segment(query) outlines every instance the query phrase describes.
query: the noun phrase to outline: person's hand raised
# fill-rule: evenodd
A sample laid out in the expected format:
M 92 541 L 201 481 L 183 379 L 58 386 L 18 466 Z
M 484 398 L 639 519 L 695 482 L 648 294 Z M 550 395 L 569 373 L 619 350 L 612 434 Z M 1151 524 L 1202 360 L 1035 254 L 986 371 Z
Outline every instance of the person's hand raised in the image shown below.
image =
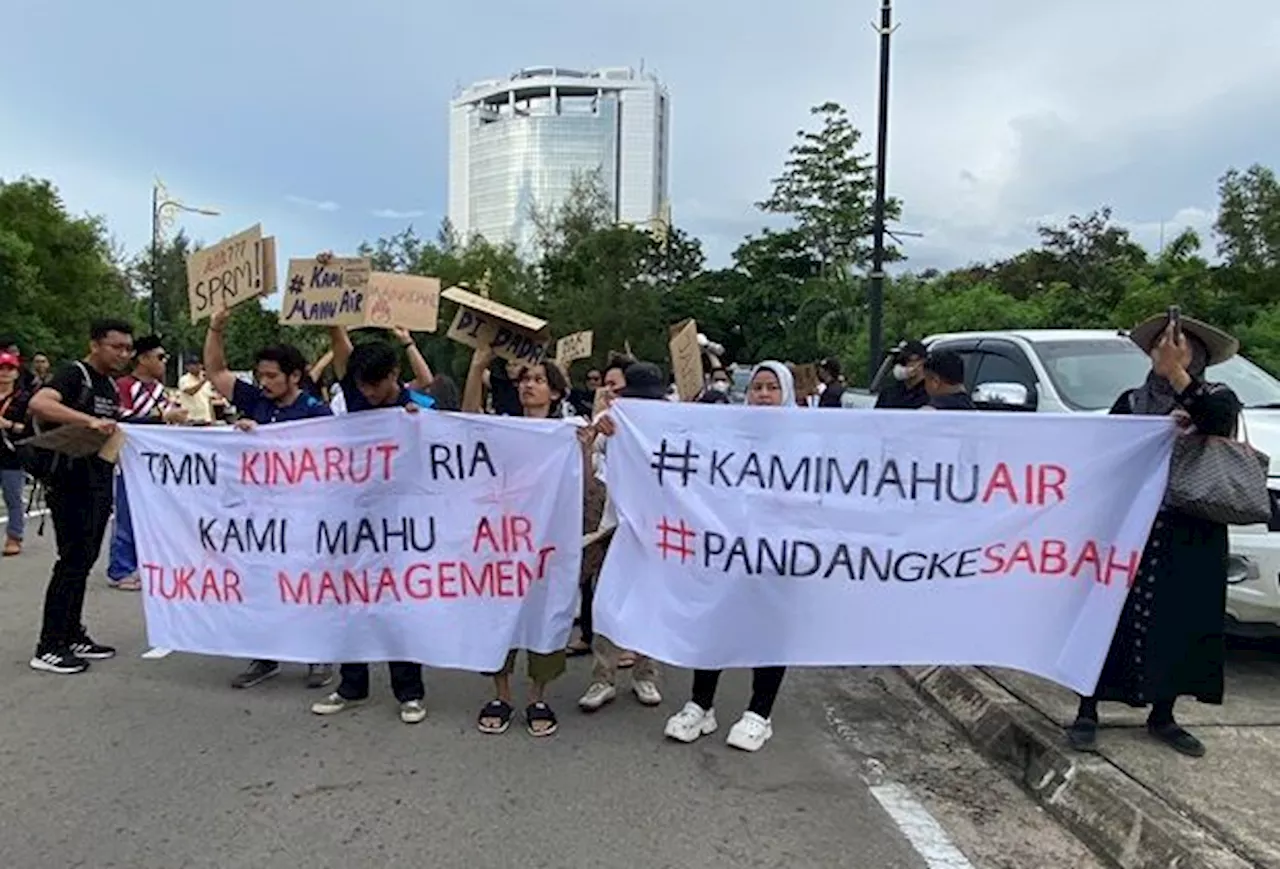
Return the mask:
M 1153 347 L 1151 353 L 1154 373 L 1168 380 L 1173 381 L 1179 379 L 1179 375 L 1185 375 L 1192 360 L 1192 352 L 1191 347 L 1184 334 L 1171 323 Z

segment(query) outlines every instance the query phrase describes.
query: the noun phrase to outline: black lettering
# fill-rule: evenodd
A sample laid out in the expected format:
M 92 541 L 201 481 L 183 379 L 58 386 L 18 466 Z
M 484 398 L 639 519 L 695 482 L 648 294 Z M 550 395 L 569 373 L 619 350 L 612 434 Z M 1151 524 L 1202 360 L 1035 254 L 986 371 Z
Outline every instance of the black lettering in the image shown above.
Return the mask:
M 922 476 L 919 463 L 913 462 L 911 469 L 911 500 L 920 500 L 919 490 L 922 485 L 932 486 L 932 500 L 938 502 L 942 500 L 942 470 L 943 466 L 941 462 L 934 464 L 934 477 Z
M 497 473 L 491 458 L 489 450 L 485 442 L 478 441 L 473 452 L 469 476 L 475 476 L 478 467 L 483 465 L 491 477 L 498 477 Z
M 748 576 L 754 575 L 747 548 L 744 538 L 737 536 L 731 546 L 724 568 L 725 572 L 730 572 L 733 568 L 735 559 L 741 559 L 743 568 Z
M 861 579 L 866 579 L 869 572 L 874 573 L 876 577 L 886 583 L 891 577 L 891 568 L 892 552 L 887 556 L 883 564 L 876 560 L 875 553 L 870 547 L 863 546 L 861 550 L 859 575 Z
M 862 577 L 855 572 L 847 545 L 841 542 L 837 547 L 834 554 L 824 574 L 824 578 L 831 578 L 838 568 L 844 568 L 848 580 L 856 580 Z
M 722 455 L 717 451 L 713 450 L 711 458 L 711 463 L 710 474 L 712 486 L 717 485 L 716 479 L 717 475 L 726 487 L 732 487 L 733 484 L 725 472 L 724 466 L 728 461 L 734 457 L 735 453 L 731 451 Z
M 349 554 L 348 545 L 348 529 L 345 521 L 339 523 L 331 533 L 328 524 L 325 520 L 319 520 L 317 526 L 316 545 L 315 550 L 317 554 L 344 555 Z
M 902 500 L 907 500 L 907 495 L 896 460 L 890 459 L 884 463 L 875 492 L 875 497 L 880 498 L 885 488 L 892 486 L 896 488 Z
M 702 550 L 703 554 L 703 567 L 709 567 L 713 556 L 716 556 L 724 552 L 726 539 L 724 536 L 716 532 L 706 531 L 704 534 Z
M 867 496 L 869 485 L 869 460 L 865 458 L 859 460 L 854 467 L 851 475 L 846 481 L 838 459 L 833 457 L 827 459 L 828 481 L 828 492 L 834 482 L 843 494 L 849 495 L 861 479 L 861 489 L 860 493 L 863 497 Z
M 908 551 L 900 554 L 894 559 L 893 572 L 896 579 L 903 582 L 915 582 L 924 577 L 926 569 L 929 563 L 929 556 L 924 553 Z
M 212 518 L 199 517 L 198 522 L 198 531 L 202 546 L 207 551 L 221 551 L 215 543 L 212 534 L 216 526 L 217 520 Z
M 968 493 L 964 495 L 957 494 L 956 487 L 956 476 L 961 470 L 954 465 L 949 465 L 947 471 L 947 480 L 946 485 L 948 498 L 957 503 L 972 503 L 977 499 L 979 482 L 979 466 L 975 464 L 971 466 L 970 487 Z
M 817 546 L 807 541 L 792 541 L 788 569 L 789 574 L 794 577 L 806 577 L 816 575 L 821 568 L 821 553 Z M 800 552 L 806 553 L 810 562 L 808 566 L 801 566 Z
M 740 469 L 738 482 L 737 484 L 740 488 L 748 476 L 754 477 L 758 485 L 761 489 L 765 489 L 766 485 L 759 458 L 753 451 L 747 457 Z
M 801 491 L 808 491 L 810 471 L 810 460 L 806 457 L 800 460 L 794 467 L 790 476 L 787 476 L 786 469 L 780 456 L 774 455 L 770 459 L 769 489 L 777 488 L 776 481 L 781 479 L 784 488 L 789 492 L 795 488 L 797 481 L 802 479 Z

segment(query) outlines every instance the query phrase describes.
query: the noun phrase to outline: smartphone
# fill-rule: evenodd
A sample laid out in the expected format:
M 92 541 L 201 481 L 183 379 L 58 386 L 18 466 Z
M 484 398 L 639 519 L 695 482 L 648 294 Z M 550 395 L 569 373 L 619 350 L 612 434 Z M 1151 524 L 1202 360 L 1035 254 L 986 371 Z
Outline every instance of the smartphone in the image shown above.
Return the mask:
M 1181 329 L 1181 311 L 1179 306 L 1175 305 L 1171 305 L 1168 309 L 1168 326 L 1172 327 L 1175 334 L 1179 334 Z

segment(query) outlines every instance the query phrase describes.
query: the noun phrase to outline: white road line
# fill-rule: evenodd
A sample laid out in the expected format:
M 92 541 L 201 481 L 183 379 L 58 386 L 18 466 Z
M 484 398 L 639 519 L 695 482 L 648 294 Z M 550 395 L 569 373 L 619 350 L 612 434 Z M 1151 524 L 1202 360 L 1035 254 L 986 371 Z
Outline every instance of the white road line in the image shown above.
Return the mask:
M 49 513 L 47 508 L 26 513 L 25 517 L 29 519 L 42 517 Z M 7 516 L 0 518 L 0 526 L 7 525 L 9 520 Z
M 923 805 L 917 801 L 906 787 L 896 783 L 885 783 L 870 787 L 870 791 L 925 862 L 929 869 L 974 869 L 973 865 L 951 842 L 945 831 Z

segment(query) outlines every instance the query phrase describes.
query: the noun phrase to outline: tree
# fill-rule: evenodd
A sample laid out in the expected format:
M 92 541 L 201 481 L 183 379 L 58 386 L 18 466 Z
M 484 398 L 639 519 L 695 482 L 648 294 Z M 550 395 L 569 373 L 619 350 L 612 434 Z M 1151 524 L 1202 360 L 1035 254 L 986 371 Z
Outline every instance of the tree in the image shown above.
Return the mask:
M 811 114 L 821 119 L 818 131 L 798 130 L 799 142 L 792 146 L 783 173 L 772 181 L 773 193 L 756 206 L 764 212 L 792 217 L 795 238 L 801 243 L 800 249 L 812 255 L 824 273 L 833 268 L 851 269 L 864 267 L 869 260 L 875 183 L 872 165 L 867 162 L 868 155 L 859 151 L 860 133 L 852 124 L 845 109 L 833 101 L 811 108 Z M 900 217 L 901 205 L 897 200 L 891 199 L 886 202 L 886 220 L 895 221 Z M 889 260 L 898 259 L 898 252 L 890 245 Z
M 1280 183 L 1272 169 L 1255 164 L 1243 172 L 1233 168 L 1223 175 L 1219 184 L 1220 204 L 1215 227 L 1219 239 L 1218 252 L 1229 265 L 1257 273 L 1280 270 Z
M 56 188 L 50 182 L 25 178 L 12 182 L 0 181 L 0 306 L 4 324 L 0 331 L 14 331 L 25 354 L 38 350 L 60 360 L 79 358 L 86 350 L 90 321 L 107 316 L 136 319 L 135 301 L 120 266 L 115 260 L 102 219 L 95 217 L 74 218 L 68 214 Z

